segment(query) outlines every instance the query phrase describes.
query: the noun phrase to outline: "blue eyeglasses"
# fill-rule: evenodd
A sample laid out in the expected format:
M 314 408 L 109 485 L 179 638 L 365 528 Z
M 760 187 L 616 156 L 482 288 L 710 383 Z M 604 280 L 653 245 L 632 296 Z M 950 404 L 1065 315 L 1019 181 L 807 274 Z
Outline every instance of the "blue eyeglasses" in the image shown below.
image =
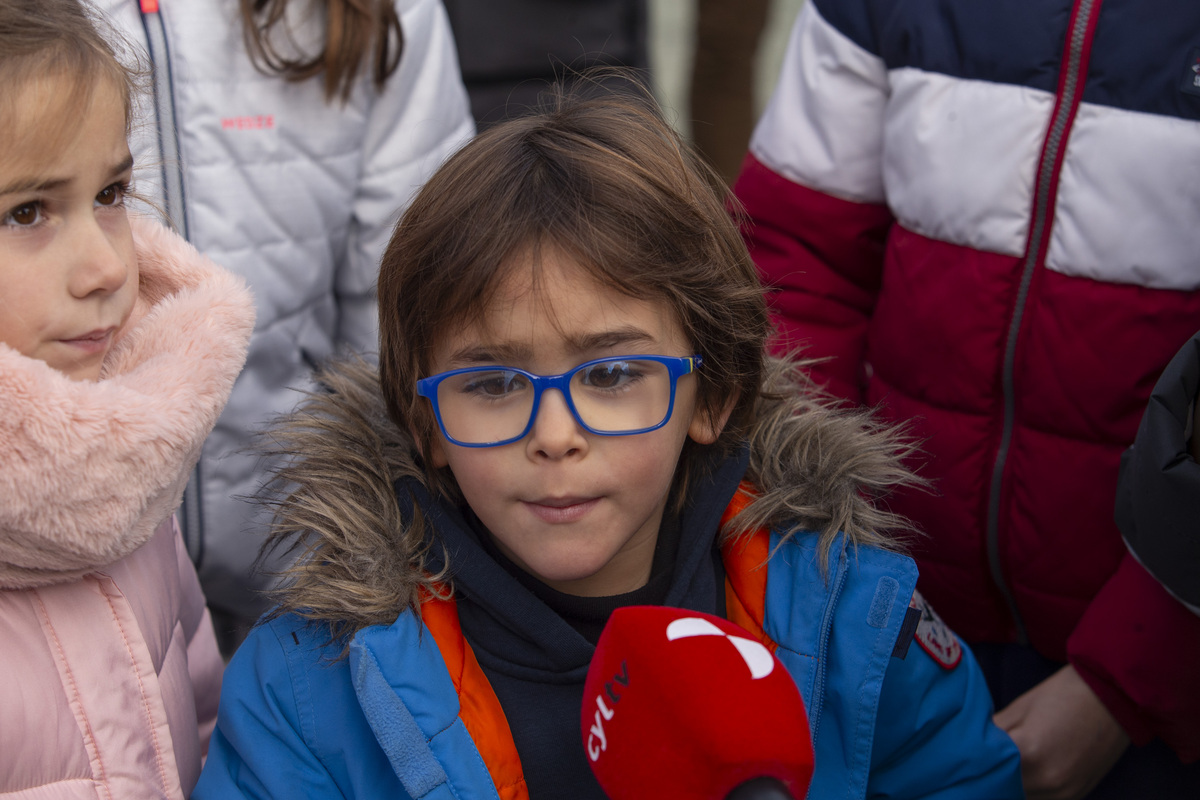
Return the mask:
M 446 440 L 463 447 L 487 447 L 504 445 L 524 438 L 531 431 L 544 392 L 549 389 L 559 389 L 577 423 L 590 433 L 607 436 L 636 435 L 663 427 L 671 417 L 678 378 L 691 373 L 702 365 L 702 356 L 680 357 L 638 355 L 588 361 L 561 375 L 541 376 L 520 369 L 498 366 L 471 367 L 444 372 L 417 381 L 417 394 L 431 401 L 437 422 Z

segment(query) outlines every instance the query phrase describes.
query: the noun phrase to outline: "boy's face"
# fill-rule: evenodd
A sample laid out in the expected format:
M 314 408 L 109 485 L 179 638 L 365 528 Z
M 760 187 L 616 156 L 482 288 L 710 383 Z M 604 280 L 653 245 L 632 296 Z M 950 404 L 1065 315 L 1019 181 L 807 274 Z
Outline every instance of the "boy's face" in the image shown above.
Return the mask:
M 546 391 L 530 432 L 520 441 L 495 447 L 473 448 L 456 446 L 437 434 L 432 450 L 435 466 L 450 468 L 469 505 L 491 533 L 496 546 L 522 568 L 557 590 L 581 596 L 608 596 L 632 591 L 648 582 L 659 527 L 679 457 L 688 436 L 705 445 L 714 442 L 724 420 L 712 425 L 696 408 L 696 375 L 679 377 L 672 415 L 664 426 L 648 433 L 623 436 L 600 436 L 589 433 L 576 422 L 559 390 Z M 469 366 L 511 366 L 544 375 L 561 374 L 591 359 L 632 355 L 692 356 L 690 345 L 672 310 L 661 302 L 629 298 L 603 286 L 567 257 L 549 249 L 542 252 L 540 280 L 534 288 L 528 254 L 519 258 L 481 319 L 451 332 L 433 352 L 432 374 Z
M 95 90 L 90 109 L 78 120 L 78 133 L 59 148 L 46 148 L 42 143 L 52 132 L 39 136 L 44 114 L 38 113 L 60 79 L 48 79 L 39 89 L 27 88 L 16 102 L 16 119 L 7 121 L 7 132 L 26 125 L 35 126 L 17 147 L 0 147 L 0 340 L 23 355 L 41 360 L 75 380 L 96 380 L 115 336 L 130 316 L 138 291 L 138 270 L 124 200 L 132 165 L 126 138 L 124 105 L 118 90 L 103 79 Z

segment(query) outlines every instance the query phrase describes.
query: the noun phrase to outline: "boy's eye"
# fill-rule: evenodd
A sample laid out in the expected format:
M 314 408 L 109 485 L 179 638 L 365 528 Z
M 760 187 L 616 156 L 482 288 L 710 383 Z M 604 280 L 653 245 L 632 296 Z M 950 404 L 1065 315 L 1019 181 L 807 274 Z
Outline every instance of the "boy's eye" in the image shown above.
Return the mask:
M 3 221 L 6 225 L 21 226 L 32 226 L 41 221 L 41 207 L 39 203 L 35 202 L 31 202 L 23 204 L 12 209 L 5 217 Z
M 103 189 L 95 198 L 96 205 L 103 206 L 112 206 L 121 204 L 128 189 L 127 185 L 120 183 L 115 183 Z
M 590 386 L 601 389 L 616 389 L 639 375 L 635 364 L 625 361 L 612 361 L 594 365 L 580 372 L 580 380 L 583 385 Z
M 462 387 L 465 392 L 491 398 L 507 396 L 515 392 L 524 390 L 527 386 L 527 382 L 524 376 L 516 372 L 499 371 L 475 374 L 470 381 Z

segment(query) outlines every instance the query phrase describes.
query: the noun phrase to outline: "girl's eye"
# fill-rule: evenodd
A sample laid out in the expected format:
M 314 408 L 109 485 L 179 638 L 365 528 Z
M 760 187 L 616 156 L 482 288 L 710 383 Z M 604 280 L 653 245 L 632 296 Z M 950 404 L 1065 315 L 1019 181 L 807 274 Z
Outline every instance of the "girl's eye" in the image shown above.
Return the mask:
M 114 206 L 122 204 L 126 194 L 130 188 L 126 184 L 118 182 L 111 185 L 102 190 L 95 198 L 96 205 L 101 206 Z
M 12 209 L 3 219 L 4 224 L 23 227 L 27 227 L 35 225 L 42 220 L 40 203 L 33 202 L 23 204 Z

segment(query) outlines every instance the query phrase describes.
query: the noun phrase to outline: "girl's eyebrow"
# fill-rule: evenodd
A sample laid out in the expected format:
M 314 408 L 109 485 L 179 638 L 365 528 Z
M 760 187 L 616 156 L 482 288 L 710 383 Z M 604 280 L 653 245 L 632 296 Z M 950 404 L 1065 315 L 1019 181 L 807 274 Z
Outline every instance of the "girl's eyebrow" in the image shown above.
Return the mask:
M 0 195 L 17 194 L 31 192 L 41 192 L 52 191 L 71 182 L 66 178 L 51 179 L 23 178 L 4 186 L 0 186 Z
M 56 178 L 20 178 L 8 185 L 0 186 L 0 195 L 5 195 L 32 192 L 46 192 L 53 191 L 71 183 L 73 179 L 68 177 Z M 108 177 L 113 178 L 131 170 L 135 161 L 129 153 L 108 171 Z
M 134 165 L 134 160 L 132 154 L 127 152 L 123 159 L 120 161 L 110 170 L 109 175 L 115 177 L 126 172 L 131 171 Z

